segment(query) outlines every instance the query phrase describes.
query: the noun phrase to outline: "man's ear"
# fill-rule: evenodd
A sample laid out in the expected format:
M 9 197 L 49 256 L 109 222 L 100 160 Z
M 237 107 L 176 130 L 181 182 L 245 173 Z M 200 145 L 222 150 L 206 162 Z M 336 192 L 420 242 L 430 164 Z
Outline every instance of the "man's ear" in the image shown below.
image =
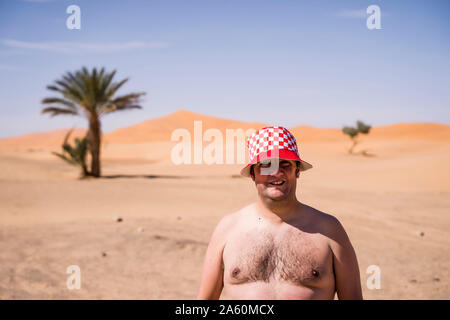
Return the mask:
M 251 177 L 254 182 L 255 180 L 255 172 L 253 166 L 250 166 L 250 179 Z
M 255 181 L 255 176 L 253 164 L 250 168 L 250 175 L 253 181 Z

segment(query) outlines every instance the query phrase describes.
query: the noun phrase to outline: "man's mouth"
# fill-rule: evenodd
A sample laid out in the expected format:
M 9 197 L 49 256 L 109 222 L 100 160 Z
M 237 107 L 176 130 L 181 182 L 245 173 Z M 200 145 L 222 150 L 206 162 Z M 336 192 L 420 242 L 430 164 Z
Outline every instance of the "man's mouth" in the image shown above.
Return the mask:
M 274 181 L 269 183 L 269 185 L 280 186 L 284 184 L 286 182 L 282 180 L 280 181 Z

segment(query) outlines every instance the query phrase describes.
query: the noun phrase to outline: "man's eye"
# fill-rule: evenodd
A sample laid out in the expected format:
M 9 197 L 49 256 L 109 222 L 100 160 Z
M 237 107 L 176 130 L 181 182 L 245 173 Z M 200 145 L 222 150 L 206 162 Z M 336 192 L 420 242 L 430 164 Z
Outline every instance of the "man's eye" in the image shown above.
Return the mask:
M 270 167 L 271 163 L 270 165 L 270 161 L 269 163 L 262 163 L 260 166 L 260 167 L 265 168 L 266 168 Z

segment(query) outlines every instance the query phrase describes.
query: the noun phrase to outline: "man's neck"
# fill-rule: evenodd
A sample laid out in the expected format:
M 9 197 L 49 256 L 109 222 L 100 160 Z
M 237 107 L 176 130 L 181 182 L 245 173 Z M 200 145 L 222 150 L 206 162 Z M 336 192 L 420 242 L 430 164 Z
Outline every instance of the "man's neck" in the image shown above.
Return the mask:
M 280 223 L 289 219 L 293 217 L 297 212 L 301 205 L 301 203 L 297 200 L 295 196 L 291 199 L 287 199 L 283 201 L 277 202 L 271 202 L 265 201 L 259 197 L 256 204 L 259 210 L 258 211 L 262 216 L 274 222 Z

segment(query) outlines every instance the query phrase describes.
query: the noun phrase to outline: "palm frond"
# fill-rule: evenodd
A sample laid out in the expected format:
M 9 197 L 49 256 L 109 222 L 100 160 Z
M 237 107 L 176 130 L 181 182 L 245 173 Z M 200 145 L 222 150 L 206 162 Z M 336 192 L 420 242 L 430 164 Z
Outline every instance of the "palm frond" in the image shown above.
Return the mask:
M 85 90 L 84 93 L 83 100 L 82 104 L 92 113 L 95 113 L 95 108 L 97 104 L 95 93 L 96 89 L 95 90 L 95 85 L 93 79 L 93 77 L 85 67 L 83 67 L 81 72 L 77 72 L 77 76 L 80 77 L 80 78 L 84 85 Z
M 72 102 L 71 101 L 55 97 L 48 97 L 50 98 L 46 98 L 41 101 L 42 104 L 54 104 L 54 103 L 58 104 L 63 105 L 71 109 L 75 110 L 77 109 L 76 105 Z
M 115 70 L 110 73 L 106 75 L 102 78 L 99 90 L 100 94 L 102 98 L 100 102 L 103 104 L 107 102 L 110 97 L 107 96 L 107 90 L 111 83 L 113 78 L 116 73 L 116 71 Z
M 88 151 L 88 147 L 87 134 L 82 139 L 76 138 L 74 142 L 74 146 L 70 145 L 68 141 L 69 137 L 72 133 L 73 129 L 66 134 L 64 141 L 62 145 L 63 153 L 51 152 L 55 155 L 72 165 L 75 165 L 80 167 L 82 171 L 82 176 L 86 176 L 88 174 L 86 162 L 86 156 Z
M 76 162 L 72 159 L 69 158 L 63 154 L 58 153 L 56 152 L 52 152 L 53 155 L 58 156 L 58 157 L 72 165 L 76 165 Z
M 85 88 L 82 81 L 80 81 L 80 78 L 75 76 L 75 75 L 70 72 L 66 72 L 68 73 L 62 78 L 68 83 L 69 83 L 77 88 L 79 92 L 84 92 L 85 90 Z
M 60 92 L 61 92 L 61 89 L 56 86 L 52 85 L 48 85 L 47 88 L 49 90 Z
M 128 78 L 127 78 L 117 83 L 112 83 L 108 88 L 105 93 L 105 95 L 109 101 L 112 97 L 113 97 L 120 88 L 121 87 L 128 81 Z
M 64 114 L 69 115 L 78 115 L 78 113 L 76 110 L 59 108 L 57 107 L 46 107 L 48 108 L 44 108 L 41 112 L 43 114 L 48 113 L 52 116 L 60 115 Z
M 112 83 L 112 79 L 113 79 L 116 73 L 116 70 L 113 70 L 112 72 L 107 75 L 104 79 L 104 80 L 102 84 L 102 91 L 106 92 L 106 90 L 110 85 Z
M 103 106 L 100 110 L 100 114 L 105 114 L 117 111 L 135 109 L 142 109 L 142 107 L 138 104 L 140 101 L 140 97 L 146 94 L 144 93 L 146 92 L 140 92 L 138 93 L 133 93 L 121 96 L 118 97 Z
M 111 104 L 106 107 L 102 109 L 100 114 L 103 115 L 117 111 L 121 111 L 135 109 L 141 109 L 143 108 L 139 105 L 128 105 L 120 106 L 113 104 Z
M 58 87 L 58 91 L 63 95 L 63 97 L 74 102 L 78 104 L 82 101 L 83 95 L 78 89 L 74 87 L 70 84 L 62 80 L 56 80 L 55 83 L 56 83 Z

